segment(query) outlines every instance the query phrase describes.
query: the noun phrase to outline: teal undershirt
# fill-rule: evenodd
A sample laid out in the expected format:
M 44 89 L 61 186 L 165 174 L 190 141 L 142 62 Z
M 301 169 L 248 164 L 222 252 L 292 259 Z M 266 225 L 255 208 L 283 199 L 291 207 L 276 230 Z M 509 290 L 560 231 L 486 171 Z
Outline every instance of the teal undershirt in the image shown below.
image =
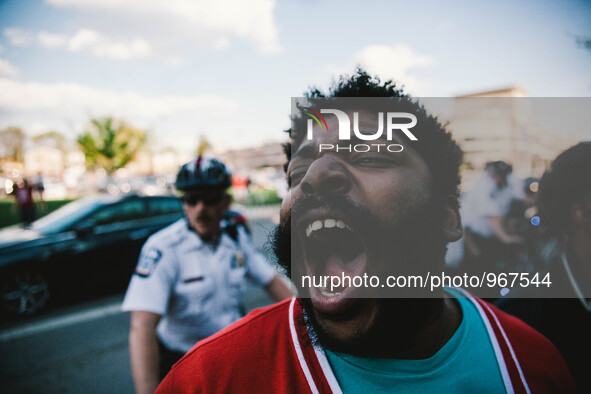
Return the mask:
M 326 355 L 343 393 L 369 393 L 373 394 L 389 392 L 410 393 L 504 393 L 505 389 L 494 351 L 485 327 L 476 308 L 467 298 L 455 296 L 461 307 L 463 317 L 460 325 L 448 342 L 431 358 L 416 360 L 364 358 L 325 350 Z M 448 292 L 457 294 L 454 289 Z

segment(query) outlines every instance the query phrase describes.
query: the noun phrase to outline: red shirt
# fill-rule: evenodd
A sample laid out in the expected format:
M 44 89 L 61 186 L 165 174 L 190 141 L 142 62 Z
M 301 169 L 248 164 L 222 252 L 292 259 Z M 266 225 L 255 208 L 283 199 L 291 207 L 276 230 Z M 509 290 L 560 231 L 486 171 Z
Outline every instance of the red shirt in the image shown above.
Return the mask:
M 156 393 L 173 393 L 288 392 L 337 393 L 341 391 L 323 351 L 314 348 L 309 341 L 298 301 L 292 299 L 255 311 L 222 331 L 200 342 L 175 365 L 157 389 Z M 554 346 L 543 336 L 516 318 L 508 315 L 482 300 L 471 298 L 483 320 L 494 348 L 507 392 L 524 393 L 530 392 L 537 393 L 577 392 L 574 383 L 564 361 Z

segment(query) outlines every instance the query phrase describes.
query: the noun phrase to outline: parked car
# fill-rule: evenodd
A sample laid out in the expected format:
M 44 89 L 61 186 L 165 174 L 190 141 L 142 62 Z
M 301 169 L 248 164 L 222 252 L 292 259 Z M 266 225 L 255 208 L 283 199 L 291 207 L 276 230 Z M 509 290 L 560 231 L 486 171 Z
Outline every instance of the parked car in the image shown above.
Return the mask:
M 54 178 L 50 178 L 48 177 L 43 179 L 43 200 L 62 200 L 68 198 L 68 190 L 65 184 L 61 180 Z
M 13 226 L 0 231 L 0 274 L 2 306 L 5 311 L 19 315 L 31 315 L 45 307 L 47 303 L 62 300 L 74 300 L 81 296 L 100 292 L 124 290 L 135 267 L 142 245 L 150 235 L 182 217 L 182 207 L 180 201 L 173 196 L 97 195 L 72 202 L 36 221 L 28 228 Z

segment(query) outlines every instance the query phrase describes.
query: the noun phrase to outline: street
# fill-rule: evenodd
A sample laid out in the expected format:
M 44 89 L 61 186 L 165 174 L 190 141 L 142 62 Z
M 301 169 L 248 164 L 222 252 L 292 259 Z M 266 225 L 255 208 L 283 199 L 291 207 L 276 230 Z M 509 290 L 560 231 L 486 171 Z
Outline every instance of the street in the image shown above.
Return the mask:
M 2 393 L 133 393 L 133 387 L 128 350 L 129 316 L 119 310 L 124 294 L 117 294 L 96 300 L 52 311 L 39 317 L 4 325 L 0 335 L 0 385 Z M 251 216 L 250 222 L 254 243 L 262 250 L 273 223 L 268 212 Z M 259 287 L 248 286 L 245 304 L 248 311 L 272 302 Z

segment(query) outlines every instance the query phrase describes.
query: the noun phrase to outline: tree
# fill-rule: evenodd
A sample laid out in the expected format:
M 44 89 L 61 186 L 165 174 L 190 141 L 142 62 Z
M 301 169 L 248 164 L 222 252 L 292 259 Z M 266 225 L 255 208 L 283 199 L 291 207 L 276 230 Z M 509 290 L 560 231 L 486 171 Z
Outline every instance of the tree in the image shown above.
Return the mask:
M 205 152 L 207 150 L 212 147 L 211 146 L 211 145 L 207 139 L 202 135 L 200 135 L 198 146 L 196 152 L 197 156 L 202 156 Z
M 0 158 L 9 158 L 16 162 L 22 163 L 24 159 L 23 153 L 26 136 L 22 129 L 17 127 L 8 127 L 1 131 L 0 132 Z
M 102 168 L 110 175 L 118 169 L 123 167 L 132 160 L 141 147 L 145 144 L 147 136 L 145 132 L 129 125 L 122 121 L 108 117 L 99 119 L 92 119 L 90 128 L 77 138 L 77 142 L 85 155 L 87 168 L 92 169 Z
M 49 132 L 42 133 L 33 137 L 32 139 L 34 144 L 41 146 L 48 146 L 59 150 L 65 153 L 66 147 L 66 137 L 58 131 L 47 131 Z

